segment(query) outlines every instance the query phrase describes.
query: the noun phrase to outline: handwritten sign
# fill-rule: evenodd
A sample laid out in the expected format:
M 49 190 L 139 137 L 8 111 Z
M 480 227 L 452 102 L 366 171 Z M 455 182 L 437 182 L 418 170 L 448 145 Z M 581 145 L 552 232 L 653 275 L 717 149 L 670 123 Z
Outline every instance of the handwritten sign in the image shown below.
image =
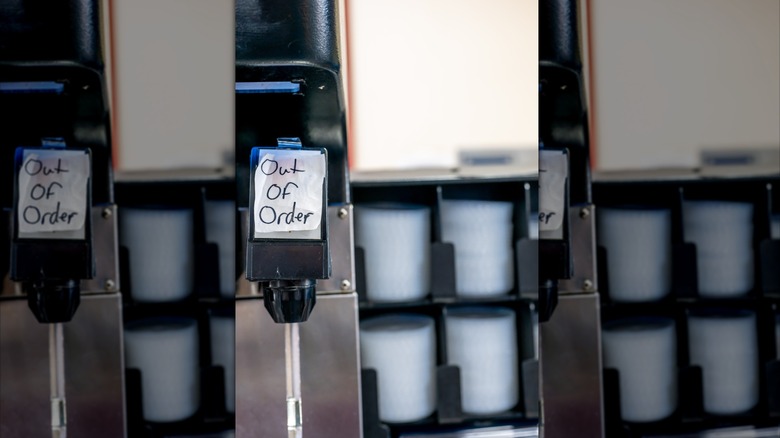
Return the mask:
M 326 173 L 326 157 L 320 150 L 290 150 L 280 149 L 276 150 L 261 151 L 254 177 L 254 233 L 256 238 L 271 233 L 317 230 L 320 226 L 322 216 L 324 199 L 323 186 Z
M 20 234 L 47 232 L 70 232 L 84 229 L 88 205 L 88 181 L 90 173 L 90 157 L 85 151 L 66 150 L 23 149 L 21 168 L 18 172 L 18 188 L 19 194 L 17 212 L 18 229 Z M 55 233 L 50 238 L 59 238 Z
M 539 157 L 539 231 L 553 231 L 562 228 L 565 212 L 565 186 L 568 173 L 568 162 L 566 154 L 560 151 L 541 150 Z

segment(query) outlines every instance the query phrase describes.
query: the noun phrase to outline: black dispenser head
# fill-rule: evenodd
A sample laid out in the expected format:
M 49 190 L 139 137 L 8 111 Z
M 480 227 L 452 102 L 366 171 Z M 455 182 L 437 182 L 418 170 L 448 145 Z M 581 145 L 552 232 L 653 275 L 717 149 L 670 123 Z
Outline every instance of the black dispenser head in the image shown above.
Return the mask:
M 339 1 L 334 0 L 236 0 L 236 178 L 238 183 L 237 202 L 240 207 L 247 207 L 251 213 L 246 270 L 248 280 L 262 282 L 265 303 L 276 322 L 298 322 L 306 320 L 315 302 L 315 280 L 329 278 L 331 269 L 328 245 L 326 214 L 328 204 L 348 204 L 350 200 L 347 148 L 345 101 L 342 89 L 338 24 Z M 322 198 L 321 225 L 319 231 L 287 232 L 288 235 L 255 233 L 258 220 L 278 221 L 281 212 L 283 221 L 299 219 L 300 203 L 293 209 L 272 211 L 256 204 L 257 194 L 270 195 L 254 188 L 257 164 L 254 146 L 261 144 L 273 144 L 273 140 L 288 136 L 299 137 L 298 144 L 315 145 L 321 149 L 303 148 L 302 151 L 320 151 L 320 157 L 325 160 L 326 177 L 322 183 Z
M 80 302 L 79 280 L 92 278 L 94 274 L 92 251 L 91 202 L 91 156 L 88 149 L 56 148 L 18 148 L 15 156 L 13 225 L 11 279 L 22 283 L 23 290 L 27 293 L 29 306 L 40 323 L 66 322 L 72 318 Z
M 302 322 L 307 320 L 316 302 L 316 280 L 329 278 L 331 269 L 328 245 L 327 224 L 327 151 L 321 148 L 303 148 L 299 139 L 279 139 L 279 147 L 257 147 L 252 149 L 250 160 L 250 205 L 249 236 L 247 244 L 246 275 L 248 280 L 262 282 L 265 305 L 276 323 Z
M 9 272 L 12 280 L 20 282 L 36 318 L 42 322 L 61 322 L 70 320 L 79 304 L 79 280 L 92 278 L 94 273 L 91 214 L 93 206 L 113 204 L 113 192 L 108 108 L 103 73 L 104 64 L 101 47 L 100 0 L 65 0 L 41 4 L 19 1 L 5 2 L 0 11 L 0 104 L 0 206 L 11 211 L 11 233 L 0 238 L 0 245 L 10 248 L 10 261 L 5 258 L 0 274 Z M 29 153 L 54 156 L 52 163 L 26 161 Z M 78 171 L 69 166 L 78 162 L 87 167 Z

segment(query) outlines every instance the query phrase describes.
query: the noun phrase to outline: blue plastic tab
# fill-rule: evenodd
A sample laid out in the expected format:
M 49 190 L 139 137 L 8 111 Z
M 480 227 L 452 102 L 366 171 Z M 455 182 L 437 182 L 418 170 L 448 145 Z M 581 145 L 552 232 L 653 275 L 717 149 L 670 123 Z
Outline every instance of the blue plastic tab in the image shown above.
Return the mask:
M 41 144 L 43 148 L 63 149 L 67 146 L 64 138 L 60 137 L 45 137 L 41 139 Z
M 287 93 L 291 94 L 295 93 L 299 93 L 301 89 L 301 84 L 287 81 L 270 81 L 268 82 L 237 82 L 235 85 L 235 92 L 238 94 L 282 94 Z
M 0 82 L 0 93 L 5 94 L 62 94 L 64 90 L 64 84 L 52 81 L 29 81 L 25 82 Z
M 281 148 L 296 149 L 302 149 L 302 143 L 300 138 L 294 137 L 284 137 L 282 138 L 277 138 L 277 147 Z

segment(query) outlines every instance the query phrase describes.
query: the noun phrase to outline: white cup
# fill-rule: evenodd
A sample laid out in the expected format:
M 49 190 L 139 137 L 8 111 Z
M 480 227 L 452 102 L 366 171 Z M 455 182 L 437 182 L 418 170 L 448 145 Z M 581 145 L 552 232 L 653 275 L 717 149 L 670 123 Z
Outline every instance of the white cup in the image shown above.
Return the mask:
M 519 381 L 516 318 L 515 313 L 511 309 L 498 307 L 454 307 L 446 309 L 446 331 L 447 363 L 460 367 L 462 407 L 465 413 L 479 415 L 497 414 L 511 409 L 519 402 Z
M 421 420 L 431 415 L 435 411 L 436 393 L 436 345 L 434 321 L 431 317 L 407 314 L 397 314 L 376 317 L 360 322 L 360 342 L 362 367 L 376 369 L 377 375 L 380 420 L 392 423 L 403 423 Z
M 188 318 L 152 318 L 128 323 L 125 327 L 124 335 L 126 368 L 140 369 L 141 375 L 141 382 L 143 413 L 145 420 L 152 422 L 173 422 L 187 419 L 197 412 L 200 400 L 198 331 L 196 320 Z
M 696 244 L 699 293 L 702 297 L 715 298 L 743 296 L 754 287 L 754 260 L 752 244 L 753 234 L 753 205 L 749 203 L 712 201 L 684 201 L 683 209 L 684 240 Z
M 441 228 L 442 240 L 453 244 L 455 249 L 457 295 L 463 297 L 493 297 L 507 294 L 514 286 L 514 252 L 512 215 L 514 206 L 511 202 L 464 200 L 443 200 L 440 204 Z
M 671 289 L 671 212 L 667 209 L 635 208 L 600 208 L 597 213 L 598 235 L 599 244 L 605 247 L 607 254 L 608 281 L 610 298 L 617 302 L 642 302 L 659 300 L 667 296 Z
M 193 289 L 194 249 L 193 226 L 193 210 L 187 209 L 120 208 L 120 241 L 129 250 L 130 279 L 133 299 L 140 302 L 156 302 L 177 301 L 185 298 L 191 294 Z
M 379 302 L 395 302 L 421 300 L 430 293 L 430 208 L 424 206 L 401 204 L 363 204 L 355 207 L 355 237 L 356 245 L 364 249 L 365 259 L 366 295 L 369 300 Z
M 757 405 L 759 392 L 758 367 L 758 344 L 755 312 L 747 310 L 729 310 L 720 312 L 692 312 L 688 317 L 688 331 L 690 364 L 702 367 L 704 410 L 708 413 L 718 415 L 729 415 L 743 413 Z
M 645 422 L 658 421 L 671 416 L 677 406 L 677 363 L 675 325 L 671 318 L 636 318 L 620 320 L 605 324 L 602 331 L 603 359 L 604 367 L 616 369 L 619 374 L 620 401 L 622 420 L 632 422 Z

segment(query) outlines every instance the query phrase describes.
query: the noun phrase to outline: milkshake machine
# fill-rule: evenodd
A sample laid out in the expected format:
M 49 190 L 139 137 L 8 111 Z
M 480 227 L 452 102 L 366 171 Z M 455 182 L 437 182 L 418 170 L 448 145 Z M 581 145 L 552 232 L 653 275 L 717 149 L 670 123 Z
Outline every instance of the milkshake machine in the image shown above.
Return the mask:
M 307 437 L 361 437 L 360 379 L 358 353 L 358 320 L 353 263 L 353 220 L 347 164 L 345 105 L 340 72 L 339 7 L 335 0 L 277 0 L 262 2 L 240 0 L 236 1 L 236 159 L 237 201 L 242 223 L 243 267 L 236 303 L 236 419 L 237 437 L 298 437 L 304 430 Z
M 540 319 L 548 319 L 540 324 L 541 346 L 541 366 L 542 435 L 549 438 L 578 436 L 597 437 L 603 434 L 599 299 L 596 260 L 594 207 L 591 198 L 586 100 L 580 49 L 578 1 L 574 0 L 556 0 L 540 3 L 540 64 L 539 68 L 540 170 L 539 203 L 540 207 L 539 278 Z
M 0 11 L 0 132 L 2 174 L 0 253 L 0 270 L 3 280 L 0 290 L 0 435 L 7 437 L 124 436 L 121 306 L 118 272 L 116 210 L 113 198 L 109 123 L 101 46 L 99 1 L 76 0 L 35 6 L 20 2 L 6 3 Z
M 778 263 L 780 231 L 777 171 L 755 166 L 734 166 L 734 161 L 723 159 L 727 166 L 692 169 L 662 169 L 602 172 L 589 177 L 587 120 L 579 48 L 577 2 L 564 0 L 540 4 L 540 220 L 561 205 L 568 210 L 561 230 L 554 234 L 540 228 L 540 300 L 551 302 L 549 320 L 541 324 L 542 428 L 546 437 L 640 437 L 644 436 L 687 437 L 778 437 L 780 322 L 778 315 Z M 549 178 L 565 167 L 554 159 L 562 153 L 568 156 L 568 169 L 563 178 Z M 558 184 L 566 190 L 551 190 L 551 184 Z

